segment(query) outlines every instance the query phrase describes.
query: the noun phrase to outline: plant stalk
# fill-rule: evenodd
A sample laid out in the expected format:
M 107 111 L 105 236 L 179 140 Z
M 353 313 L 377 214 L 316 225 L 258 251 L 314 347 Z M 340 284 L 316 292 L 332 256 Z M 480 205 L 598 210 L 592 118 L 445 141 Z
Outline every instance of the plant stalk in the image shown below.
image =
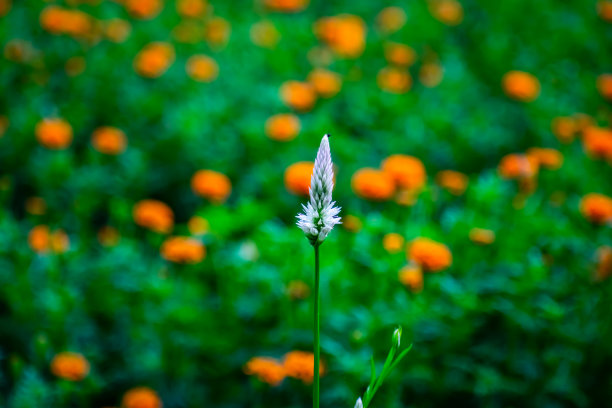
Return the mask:
M 320 317 L 319 304 L 320 300 L 319 289 L 319 245 L 314 245 L 315 259 L 315 274 L 314 297 L 314 329 L 313 327 L 314 335 L 314 371 L 313 394 L 313 408 L 319 408 L 319 389 L 320 371 L 319 367 L 320 363 Z

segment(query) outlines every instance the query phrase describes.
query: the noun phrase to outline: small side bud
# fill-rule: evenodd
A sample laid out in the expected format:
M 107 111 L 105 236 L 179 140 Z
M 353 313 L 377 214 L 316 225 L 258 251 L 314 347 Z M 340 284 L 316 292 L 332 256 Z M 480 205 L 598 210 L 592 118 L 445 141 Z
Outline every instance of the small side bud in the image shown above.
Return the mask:
M 401 338 L 402 330 L 401 326 L 394 331 L 392 339 L 392 343 L 394 348 L 399 349 L 399 348 L 401 344 Z
M 363 408 L 363 405 L 361 397 L 360 396 L 357 400 L 354 408 Z

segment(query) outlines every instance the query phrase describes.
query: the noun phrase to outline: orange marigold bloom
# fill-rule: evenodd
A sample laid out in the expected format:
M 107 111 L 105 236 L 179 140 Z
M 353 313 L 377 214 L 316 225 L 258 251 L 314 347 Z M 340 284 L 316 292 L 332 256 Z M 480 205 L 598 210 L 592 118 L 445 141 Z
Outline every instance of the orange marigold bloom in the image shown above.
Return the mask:
M 175 56 L 174 48 L 171 44 L 162 42 L 154 42 L 145 46 L 136 56 L 134 62 L 134 67 L 137 73 L 148 78 L 157 78 L 166 72 L 174 60 Z
M 508 154 L 501 159 L 498 169 L 501 177 L 507 179 L 519 179 L 530 178 L 536 175 L 539 169 L 539 161 L 536 157 L 520 154 Z
M 301 124 L 299 118 L 293 114 L 283 113 L 285 114 L 276 114 L 266 120 L 265 127 L 265 132 L 268 137 L 275 140 L 284 142 L 292 140 L 298 135 L 301 129 Z
M 415 239 L 409 244 L 407 253 L 408 259 L 419 265 L 429 272 L 437 272 L 447 268 L 452 264 L 452 254 L 447 246 L 427 238 L 420 237 Z
M 309 73 L 308 77 L 308 81 L 312 86 L 318 95 L 324 98 L 329 98 L 335 96 L 340 91 L 342 84 L 342 80 L 339 74 L 322 68 L 316 68 Z
M 404 238 L 400 234 L 394 233 L 389 233 L 384 235 L 383 240 L 383 246 L 386 251 L 390 253 L 397 253 L 401 251 L 404 245 Z
M 131 26 L 129 22 L 125 20 L 119 19 L 112 19 L 105 22 L 103 27 L 104 34 L 109 40 L 113 42 L 118 43 L 124 42 L 129 35 L 131 31 Z
M 583 146 L 586 153 L 593 158 L 608 158 L 612 159 L 612 130 L 605 128 L 594 126 L 590 126 L 584 130 L 583 137 Z
M 114 127 L 105 126 L 96 129 L 93 133 L 92 138 L 92 143 L 94 148 L 101 153 L 111 155 L 117 155 L 124 152 L 127 144 L 127 140 L 124 132 L 119 129 Z
M 597 89 L 601 95 L 603 97 L 608 100 L 612 100 L 612 74 L 601 74 L 597 79 Z
M 577 127 L 573 118 L 571 117 L 558 117 L 552 120 L 551 127 L 552 131 L 559 141 L 563 143 L 571 143 L 574 139 L 575 134 L 577 130 Z
M 194 55 L 187 60 L 186 70 L 189 76 L 193 79 L 200 82 L 213 82 L 218 76 L 219 69 L 217 62 L 212 58 L 205 55 Z
M 398 188 L 412 190 L 419 190 L 424 186 L 427 177 L 424 165 L 418 158 L 412 156 L 400 154 L 395 154 L 390 156 L 383 161 L 381 166 L 382 170 L 390 175 Z
M 411 290 L 412 292 L 417 293 L 421 292 L 423 288 L 423 274 L 422 269 L 418 266 L 413 264 L 409 264 L 400 270 L 398 276 L 400 282 Z
M 89 363 L 82 354 L 70 352 L 61 352 L 54 356 L 53 360 L 51 362 L 51 372 L 58 377 L 71 381 L 79 381 L 84 379 L 88 375 L 90 368 Z
M 540 148 L 536 147 L 532 148 L 527 151 L 527 156 L 534 157 L 540 167 L 549 169 L 554 170 L 558 169 L 562 166 L 564 158 L 561 152 L 555 149 L 549 148 Z
M 309 0 L 264 0 L 263 2 L 266 7 L 272 10 L 283 12 L 298 12 L 303 10 L 309 5 Z
M 419 79 L 422 84 L 426 87 L 431 88 L 435 87 L 440 84 L 443 78 L 444 71 L 441 65 L 437 62 L 427 62 L 421 65 L 419 72 Z
M 377 85 L 383 90 L 391 93 L 400 94 L 408 92 L 412 85 L 412 78 L 407 70 L 394 67 L 385 67 L 380 70 L 377 75 Z
M 375 201 L 384 201 L 390 199 L 395 192 L 395 185 L 393 177 L 389 173 L 371 168 L 364 168 L 359 170 L 352 176 L 351 185 L 353 190 L 359 197 Z
M 463 19 L 463 9 L 460 3 L 455 0 L 429 0 L 429 8 L 430 12 L 434 18 L 446 25 L 453 26 L 460 24 Z
M 326 17 L 318 20 L 315 24 L 314 28 L 316 36 L 327 44 L 334 52 L 343 57 L 351 58 L 355 58 L 361 55 L 365 48 L 365 43 L 366 27 L 364 21 L 358 16 L 346 14 L 333 17 Z
M 363 224 L 361 220 L 357 217 L 352 215 L 345 215 L 342 219 L 342 227 L 346 229 L 348 231 L 355 233 L 359 232 L 362 228 Z
M 286 168 L 284 175 L 284 183 L 287 190 L 295 195 L 308 196 L 311 178 L 314 167 L 314 162 L 297 162 Z
M 598 13 L 602 20 L 606 21 L 607 22 L 612 22 L 612 1 L 606 0 L 602 0 L 597 2 L 597 9 Z
M 124 394 L 122 401 L 122 408 L 162 408 L 162 402 L 156 392 L 151 389 L 147 387 L 137 387 L 131 389 Z
M 602 194 L 594 193 L 590 193 L 583 197 L 580 203 L 580 210 L 584 217 L 595 224 L 604 224 L 612 221 L 612 198 Z
M 314 375 L 314 354 L 310 352 L 298 351 L 291 351 L 284 356 L 283 365 L 287 376 L 298 379 L 307 384 L 312 383 Z M 323 362 L 320 362 L 319 372 L 321 376 L 325 373 L 325 368 Z
M 390 6 L 385 8 L 379 12 L 376 18 L 376 23 L 379 30 L 387 34 L 393 33 L 401 29 L 405 25 L 407 18 L 406 14 L 402 8 L 398 7 Z
M 417 57 L 416 53 L 413 48 L 404 44 L 390 42 L 385 44 L 384 49 L 384 54 L 387 61 L 391 64 L 403 67 L 411 66 L 415 62 Z
M 305 299 L 309 296 L 310 292 L 310 288 L 306 283 L 300 280 L 294 280 L 289 282 L 286 289 L 287 294 L 292 300 Z
M 203 15 L 206 9 L 206 1 L 202 0 L 179 0 L 176 4 L 177 11 L 181 16 L 191 18 L 195 18 L 199 17 Z
M 284 82 L 280 89 L 280 96 L 283 103 L 289 107 L 299 111 L 310 111 L 316 101 L 316 95 L 315 90 L 309 83 L 292 80 Z
M 193 176 L 191 180 L 191 186 L 193 191 L 200 196 L 206 198 L 215 203 L 222 203 L 226 201 L 230 194 L 232 189 L 231 183 L 228 177 L 222 173 L 211 170 L 198 170 Z
M 280 362 L 275 359 L 268 357 L 253 357 L 244 365 L 243 370 L 245 374 L 256 376 L 260 381 L 265 382 L 271 385 L 276 386 L 280 384 L 286 376 L 284 367 Z
M 250 31 L 250 38 L 252 42 L 256 45 L 260 47 L 269 48 L 273 48 L 277 45 L 280 40 L 280 33 L 277 29 L 272 22 L 265 20 L 252 24 Z
M 120 236 L 119 231 L 115 228 L 111 226 L 104 226 L 100 228 L 97 234 L 97 237 L 100 244 L 106 247 L 111 247 L 117 245 L 120 240 Z
M 495 240 L 495 232 L 491 230 L 478 228 L 472 228 L 469 233 L 469 237 L 472 242 L 482 245 L 487 245 L 492 244 Z
M 540 90 L 540 84 L 537 78 L 530 73 L 519 71 L 510 71 L 503 76 L 502 83 L 503 89 L 507 96 L 513 99 L 524 102 L 530 102 L 534 100 L 539 96 Z
M 63 253 L 67 251 L 69 247 L 70 241 L 69 243 L 69 238 L 65 231 L 59 229 L 50 234 L 49 241 L 51 250 L 56 253 Z
M 597 251 L 596 257 L 597 259 L 597 264 L 595 274 L 595 280 L 600 281 L 604 280 L 609 277 L 612 273 L 612 247 L 608 246 L 601 246 Z
M 189 219 L 188 224 L 188 228 L 191 234 L 197 236 L 204 235 L 208 233 L 210 229 L 210 225 L 208 221 L 204 218 L 199 216 L 194 216 Z
M 57 150 L 66 148 L 71 144 L 73 137 L 73 130 L 69 123 L 63 119 L 59 118 L 46 118 L 37 123 L 35 131 L 36 137 L 40 144 L 47 148 Z
M 195 264 L 201 262 L 204 258 L 206 254 L 205 246 L 198 240 L 193 238 L 176 236 L 168 238 L 162 244 L 160 251 L 163 258 L 169 261 L 177 263 Z
M 137 202 L 133 209 L 133 217 L 136 223 L 141 226 L 160 233 L 167 233 L 171 231 L 174 225 L 174 215 L 172 209 L 164 203 L 157 200 L 147 199 Z
M 10 0 L 0 0 L 0 17 L 5 16 L 10 10 L 12 5 L 12 1 Z
M 158 15 L 162 8 L 163 4 L 161 0 L 122 0 L 124 6 L 129 13 L 134 17 L 140 19 L 150 19 Z
M 217 48 L 222 47 L 226 45 L 229 39 L 231 29 L 230 25 L 228 21 L 220 17 L 214 17 L 207 22 L 204 32 L 204 36 L 208 43 L 212 46 Z
M 436 178 L 436 182 L 443 188 L 447 190 L 454 195 L 462 195 L 465 191 L 467 187 L 468 183 L 468 177 L 464 174 L 457 171 L 449 170 L 445 170 L 438 172 Z
M 41 13 L 40 17 L 40 21 L 42 28 L 50 32 L 56 34 L 61 34 L 64 30 L 64 26 L 66 18 L 66 11 L 62 8 L 58 6 L 52 5 L 45 8 Z
M 38 225 L 31 229 L 28 235 L 28 244 L 32 250 L 38 253 L 46 252 L 49 248 L 50 244 L 50 231 L 48 226 L 44 225 Z
M 46 202 L 43 198 L 39 197 L 31 197 L 26 200 L 25 207 L 27 212 L 34 215 L 41 215 L 45 213 L 47 208 Z

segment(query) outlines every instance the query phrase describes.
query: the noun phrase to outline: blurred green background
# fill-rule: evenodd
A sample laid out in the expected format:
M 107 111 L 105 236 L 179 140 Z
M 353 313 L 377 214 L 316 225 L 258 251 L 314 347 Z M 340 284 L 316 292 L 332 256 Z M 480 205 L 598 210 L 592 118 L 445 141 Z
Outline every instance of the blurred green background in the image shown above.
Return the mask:
M 296 162 L 313 161 L 322 134 L 329 133 L 336 174 L 335 197 L 344 220 L 322 247 L 322 354 L 327 370 L 321 381 L 322 407 L 352 407 L 370 378 L 369 356 L 382 363 L 394 328 L 403 325 L 403 342 L 414 348 L 377 394 L 373 407 L 605 407 L 612 401 L 612 286 L 606 278 L 612 271 L 612 203 L 596 203 L 597 220 L 579 203 L 589 193 L 612 195 L 611 83 L 612 3 L 580 0 L 556 1 L 416 0 L 403 2 L 266 0 L 249 1 L 77 0 L 53 1 L 0 0 L 0 36 L 4 53 L 0 67 L 0 406 L 9 408 L 50 407 L 242 407 L 309 407 L 312 387 L 289 376 L 276 387 L 244 373 L 244 365 L 256 355 L 281 359 L 288 351 L 312 349 L 312 249 L 294 222 L 304 197 L 294 193 L 305 177 L 287 181 L 285 170 Z M 414 156 L 423 163 L 427 176 L 421 189 L 397 189 L 386 199 L 372 200 L 357 191 L 355 172 L 366 167 L 378 168 L 386 157 L 397 154 Z M 423 290 L 402 284 L 397 274 L 410 263 L 405 251 L 416 237 L 428 237 L 449 247 L 453 265 L 437 273 L 423 273 Z M 467 175 L 468 185 L 451 192 L 437 172 L 451 169 Z M 533 147 L 555 148 L 555 164 L 540 160 L 532 171 Z M 68 350 L 86 359 L 59 368 L 57 356 Z M 142 200 L 159 200 L 170 208 L 153 207 L 143 216 L 134 207 Z M 191 178 L 202 168 L 219 172 L 197 184 Z M 498 165 L 508 153 L 519 163 L 514 172 Z M 389 232 L 401 235 L 396 249 L 382 243 Z M 136 387 L 147 387 L 150 396 L 126 397 Z M 475 237 L 474 228 L 490 230 L 487 243 Z M 533 76 L 507 79 L 510 71 L 525 71 Z M 369 188 L 378 191 L 380 180 L 373 179 Z M 185 236 L 187 244 L 167 239 Z

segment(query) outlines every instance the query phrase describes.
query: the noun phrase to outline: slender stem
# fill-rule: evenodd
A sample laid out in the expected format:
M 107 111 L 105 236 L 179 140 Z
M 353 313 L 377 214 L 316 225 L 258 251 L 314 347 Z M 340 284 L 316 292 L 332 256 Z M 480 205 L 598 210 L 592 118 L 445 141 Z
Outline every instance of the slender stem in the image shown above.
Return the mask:
M 319 245 L 314 245 L 315 257 L 315 266 L 314 309 L 314 369 L 313 398 L 313 408 L 319 408 L 319 383 L 320 371 L 319 367 L 320 363 L 320 341 L 319 337 L 320 325 L 320 318 L 319 303 L 320 299 L 319 290 Z

